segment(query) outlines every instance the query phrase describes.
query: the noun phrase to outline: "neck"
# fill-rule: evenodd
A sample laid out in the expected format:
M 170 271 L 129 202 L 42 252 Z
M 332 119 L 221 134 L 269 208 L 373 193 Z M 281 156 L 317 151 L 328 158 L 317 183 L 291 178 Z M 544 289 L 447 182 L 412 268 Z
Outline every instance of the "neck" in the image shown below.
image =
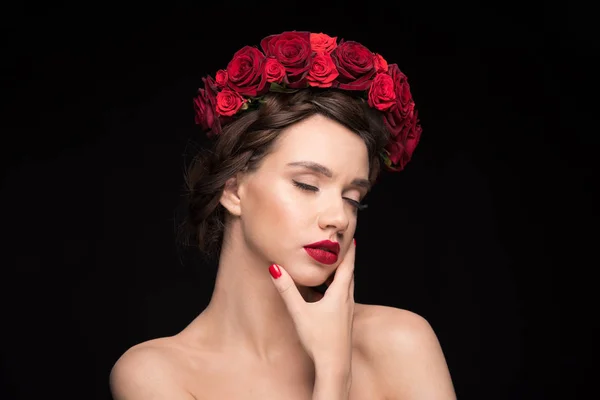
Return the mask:
M 286 306 L 271 279 L 268 269 L 271 262 L 264 259 L 251 250 L 240 235 L 231 235 L 224 242 L 214 289 L 210 303 L 202 315 L 210 328 L 215 345 L 221 348 L 233 349 L 237 351 L 248 352 L 264 361 L 272 361 L 294 354 L 305 354 Z M 300 292 L 307 299 L 309 288 L 299 287 Z

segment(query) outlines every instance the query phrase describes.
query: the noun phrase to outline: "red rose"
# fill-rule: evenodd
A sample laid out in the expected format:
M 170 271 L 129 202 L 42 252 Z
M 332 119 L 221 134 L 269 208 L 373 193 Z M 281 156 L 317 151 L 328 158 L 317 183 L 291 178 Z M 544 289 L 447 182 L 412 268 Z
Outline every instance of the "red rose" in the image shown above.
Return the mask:
M 246 46 L 234 54 L 233 58 L 227 66 L 228 85 L 231 89 L 244 96 L 258 96 L 265 93 L 266 82 L 263 78 L 262 70 L 265 57 L 263 53 L 255 47 Z
M 389 66 L 389 73 L 393 80 L 394 80 L 394 84 L 398 103 L 401 114 L 406 115 L 409 111 L 410 105 L 412 102 L 412 95 L 410 91 L 410 86 L 408 83 L 408 79 L 405 74 L 401 72 L 396 63 Z
M 422 131 L 422 127 L 419 123 L 418 117 L 418 113 L 415 113 L 415 116 L 413 128 L 408 136 L 406 140 L 405 155 L 405 164 L 411 159 L 414 152 L 419 143 L 421 137 Z
M 388 152 L 391 165 L 387 166 L 391 169 L 397 171 L 401 171 L 411 159 L 414 152 L 420 140 L 422 132 L 422 128 L 419 123 L 418 116 L 418 112 L 413 112 L 404 125 L 401 133 L 388 143 L 385 150 Z
M 228 77 L 227 71 L 222 69 L 216 72 L 215 78 L 216 84 L 219 89 L 222 89 L 227 85 Z
M 402 130 L 408 116 L 412 114 L 415 105 L 410 91 L 410 87 L 406 76 L 401 72 L 396 64 L 391 64 L 389 67 L 389 73 L 394 83 L 394 88 L 396 95 L 396 103 L 385 115 L 385 121 L 388 128 L 393 136 L 397 136 Z
M 310 40 L 311 48 L 314 53 L 325 53 L 330 54 L 337 46 L 337 37 L 333 37 L 333 38 L 326 34 L 322 33 L 310 33 Z
M 338 79 L 340 89 L 347 90 L 367 90 L 370 85 L 370 80 L 376 72 L 374 64 L 374 54 L 364 46 L 359 43 L 352 41 L 347 41 L 339 44 L 331 54 L 333 60 L 338 70 L 340 75 Z
M 405 126 L 410 120 L 414 112 L 415 106 L 414 102 L 409 103 L 408 111 L 407 115 L 402 115 L 399 110 L 398 104 L 398 100 L 396 98 L 396 104 L 386 112 L 384 114 L 384 121 L 387 128 L 393 137 L 399 136 L 402 133 Z
M 308 85 L 315 87 L 327 88 L 332 86 L 332 82 L 337 78 L 339 74 L 329 54 L 325 53 L 321 53 L 314 56 L 312 60 L 311 67 L 307 76 Z
M 374 58 L 374 65 L 377 73 L 388 72 L 389 67 L 387 61 L 380 55 L 375 53 Z
M 267 82 L 272 83 L 280 83 L 284 80 L 286 72 L 285 67 L 278 61 L 274 57 L 270 57 L 266 59 L 264 69 L 264 77 Z
M 216 99 L 216 113 L 222 116 L 229 117 L 235 115 L 242 107 L 245 103 L 244 98 L 238 93 L 227 88 L 217 94 Z
M 213 123 L 214 113 L 210 113 L 211 104 L 207 97 L 206 93 L 204 89 L 200 88 L 197 95 L 193 100 L 194 101 L 195 121 L 196 124 L 200 125 L 203 130 L 207 130 L 211 128 Z
M 306 76 L 310 66 L 310 61 L 312 54 L 310 40 L 310 36 L 308 32 L 297 32 L 285 32 L 281 34 L 271 35 L 265 38 L 261 42 L 261 46 L 266 55 L 274 57 L 285 67 L 288 81 L 288 87 L 293 88 L 300 88 L 306 86 Z
M 375 76 L 368 93 L 368 105 L 381 111 L 386 111 L 395 105 L 396 95 L 394 88 L 394 82 L 389 74 L 381 73 Z
M 205 87 L 198 90 L 198 94 L 194 99 L 195 123 L 201 126 L 202 130 L 207 130 L 209 137 L 220 134 L 221 126 L 219 118 L 216 112 L 216 86 L 211 77 L 203 78 L 203 80 Z

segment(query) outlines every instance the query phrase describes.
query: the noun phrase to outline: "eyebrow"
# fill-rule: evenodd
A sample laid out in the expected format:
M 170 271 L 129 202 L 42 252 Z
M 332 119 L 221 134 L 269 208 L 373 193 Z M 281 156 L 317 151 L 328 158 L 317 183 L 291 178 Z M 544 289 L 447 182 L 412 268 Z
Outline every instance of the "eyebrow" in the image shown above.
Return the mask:
M 307 161 L 298 161 L 296 162 L 292 162 L 287 164 L 287 166 L 296 167 L 301 167 L 330 178 L 334 176 L 330 169 L 323 165 L 315 162 Z M 368 192 L 371 188 L 371 184 L 368 179 L 357 178 L 353 180 L 351 184 L 358 187 L 365 188 Z

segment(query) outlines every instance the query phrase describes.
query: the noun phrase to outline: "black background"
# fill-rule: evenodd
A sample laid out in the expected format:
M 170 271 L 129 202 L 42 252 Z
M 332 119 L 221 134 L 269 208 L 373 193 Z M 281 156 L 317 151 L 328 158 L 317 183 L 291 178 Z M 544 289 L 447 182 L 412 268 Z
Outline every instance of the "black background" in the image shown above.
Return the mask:
M 134 6 L 84 2 L 54 6 L 12 4 L 3 10 L 1 155 L 2 286 L 1 399 L 31 399 L 44 397 L 109 399 L 108 376 L 111 366 L 127 348 L 141 341 L 178 332 L 208 304 L 215 267 L 202 262 L 193 252 L 177 250 L 174 234 L 186 154 L 192 154 L 191 139 L 206 144 L 193 123 L 192 98 L 204 75 L 225 67 L 235 51 L 247 44 L 258 45 L 263 36 L 288 30 L 309 30 L 360 42 L 397 65 L 408 75 L 424 129 L 423 139 L 405 172 L 385 175 L 368 198 L 369 209 L 361 214 L 357 236 L 356 301 L 407 308 L 426 317 L 439 335 L 460 399 L 582 398 L 592 371 L 585 368 L 593 359 L 596 225 L 592 189 L 592 162 L 596 152 L 598 124 L 592 100 L 597 86 L 593 13 L 570 2 L 559 7 L 526 4 L 479 7 L 441 3 L 366 2 L 362 3 L 245 1 L 187 5 L 145 3 Z

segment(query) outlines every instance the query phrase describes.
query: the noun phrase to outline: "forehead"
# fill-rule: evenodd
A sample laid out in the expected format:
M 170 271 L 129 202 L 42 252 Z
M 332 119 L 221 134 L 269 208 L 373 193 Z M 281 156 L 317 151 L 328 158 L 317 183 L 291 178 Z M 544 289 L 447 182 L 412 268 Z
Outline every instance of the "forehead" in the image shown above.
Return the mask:
M 357 175 L 367 176 L 369 168 L 367 147 L 362 138 L 352 131 L 339 123 L 321 115 L 315 115 L 291 126 L 282 132 L 276 143 L 272 154 L 273 162 L 281 165 L 296 161 L 310 161 L 320 163 L 331 169 L 336 173 L 348 172 Z

